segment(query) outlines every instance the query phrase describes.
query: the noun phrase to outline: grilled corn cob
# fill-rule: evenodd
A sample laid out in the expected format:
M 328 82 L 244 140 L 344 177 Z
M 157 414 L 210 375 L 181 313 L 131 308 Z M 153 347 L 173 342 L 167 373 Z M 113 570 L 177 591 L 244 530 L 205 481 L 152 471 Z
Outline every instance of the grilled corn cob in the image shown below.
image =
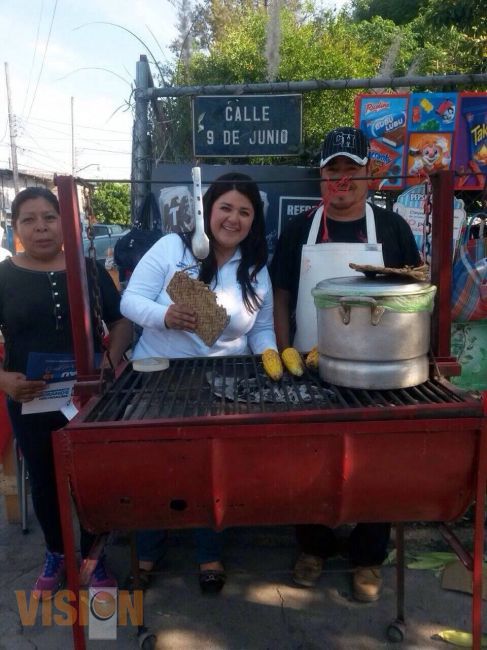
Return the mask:
M 280 380 L 283 374 L 283 368 L 281 360 L 279 354 L 276 350 L 272 349 L 266 349 L 262 355 L 262 360 L 265 371 L 270 378 L 276 381 Z
M 296 376 L 302 376 L 304 371 L 303 362 L 301 357 L 298 351 L 295 348 L 289 347 L 282 351 L 281 356 L 285 366 L 288 371 L 292 374 Z
M 306 357 L 305 364 L 308 369 L 313 370 L 317 370 L 319 363 L 319 353 L 316 345 L 308 354 Z

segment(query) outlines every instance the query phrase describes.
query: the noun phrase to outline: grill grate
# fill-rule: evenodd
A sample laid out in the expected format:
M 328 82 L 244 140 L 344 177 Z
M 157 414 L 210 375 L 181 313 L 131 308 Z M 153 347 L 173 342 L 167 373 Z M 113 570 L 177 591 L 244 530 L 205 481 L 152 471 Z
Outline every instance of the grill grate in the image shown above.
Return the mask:
M 259 357 L 250 356 L 172 359 L 166 371 L 147 373 L 135 372 L 129 364 L 117 380 L 94 405 L 85 417 L 85 422 L 132 421 L 148 419 L 164 419 L 251 414 L 270 414 L 293 411 L 338 411 L 375 408 L 387 410 L 410 406 L 423 407 L 430 405 L 449 406 L 461 410 L 468 403 L 472 403 L 472 396 L 457 390 L 443 381 L 428 381 L 412 388 L 391 390 L 348 389 L 323 382 L 317 375 L 306 370 L 304 376 L 296 379 L 287 372 L 279 383 L 272 382 L 265 374 Z

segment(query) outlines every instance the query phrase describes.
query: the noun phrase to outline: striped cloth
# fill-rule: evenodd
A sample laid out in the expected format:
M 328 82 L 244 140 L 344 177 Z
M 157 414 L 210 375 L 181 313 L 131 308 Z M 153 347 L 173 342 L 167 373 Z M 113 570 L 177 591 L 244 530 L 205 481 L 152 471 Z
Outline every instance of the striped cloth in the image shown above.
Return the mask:
M 462 322 L 487 318 L 487 238 L 469 239 L 470 228 L 466 228 L 464 237 L 456 253 L 452 273 L 452 320 Z

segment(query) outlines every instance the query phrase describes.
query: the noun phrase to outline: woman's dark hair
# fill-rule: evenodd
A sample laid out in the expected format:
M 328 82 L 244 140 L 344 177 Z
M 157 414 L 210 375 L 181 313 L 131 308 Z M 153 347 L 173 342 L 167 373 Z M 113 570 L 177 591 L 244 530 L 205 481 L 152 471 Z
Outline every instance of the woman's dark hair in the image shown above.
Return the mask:
M 203 198 L 205 231 L 210 239 L 210 254 L 201 264 L 199 279 L 209 284 L 216 275 L 218 270 L 216 258 L 211 244 L 214 239 L 210 226 L 210 219 L 213 206 L 216 200 L 225 193 L 235 190 L 248 198 L 254 208 L 254 218 L 248 236 L 239 244 L 242 257 L 237 272 L 237 279 L 241 287 L 243 300 L 248 311 L 252 312 L 259 308 L 262 301 L 258 296 L 252 284 L 258 273 L 265 265 L 267 261 L 268 251 L 265 233 L 265 226 L 263 205 L 257 184 L 246 174 L 232 172 L 220 176 L 210 185 Z
M 16 226 L 15 225 L 19 216 L 21 205 L 28 200 L 33 199 L 42 198 L 49 202 L 57 213 L 59 214 L 60 211 L 58 199 L 49 189 L 39 186 L 32 186 L 26 188 L 18 193 L 12 202 L 11 207 L 11 214 L 12 226 Z

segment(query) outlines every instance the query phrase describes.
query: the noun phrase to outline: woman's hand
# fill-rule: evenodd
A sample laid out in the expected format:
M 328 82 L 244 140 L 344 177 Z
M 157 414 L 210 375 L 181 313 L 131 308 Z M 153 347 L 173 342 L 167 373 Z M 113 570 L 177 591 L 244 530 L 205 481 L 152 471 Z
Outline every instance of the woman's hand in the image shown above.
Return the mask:
M 9 396 L 16 401 L 21 402 L 27 402 L 39 396 L 45 388 L 47 382 L 40 380 L 27 380 L 25 376 L 21 373 L 13 372 L 1 371 L 0 382 L 0 388 Z
M 194 333 L 197 321 L 196 312 L 189 307 L 177 304 L 171 304 L 167 310 L 164 322 L 168 329 L 177 329 Z

